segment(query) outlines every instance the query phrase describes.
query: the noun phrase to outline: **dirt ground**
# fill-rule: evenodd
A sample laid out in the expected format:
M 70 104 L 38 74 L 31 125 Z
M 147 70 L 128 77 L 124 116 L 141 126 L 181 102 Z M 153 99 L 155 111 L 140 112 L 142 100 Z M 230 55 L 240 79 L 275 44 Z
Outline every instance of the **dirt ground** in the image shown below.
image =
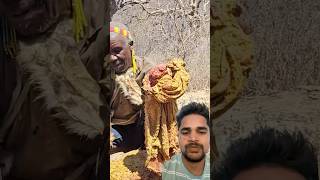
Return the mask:
M 149 171 L 144 166 L 146 158 L 146 151 L 144 150 L 134 150 L 127 153 L 123 153 L 121 152 L 113 154 L 110 157 L 110 176 L 111 174 L 110 179 L 113 180 L 121 180 L 126 179 L 130 180 L 149 179 L 160 180 L 160 176 Z
M 210 94 L 209 90 L 204 89 L 204 90 L 195 91 L 189 92 L 187 92 L 177 100 L 178 108 L 180 109 L 183 105 L 187 105 L 189 103 L 193 101 L 202 103 L 206 104 L 209 108 L 210 104 Z

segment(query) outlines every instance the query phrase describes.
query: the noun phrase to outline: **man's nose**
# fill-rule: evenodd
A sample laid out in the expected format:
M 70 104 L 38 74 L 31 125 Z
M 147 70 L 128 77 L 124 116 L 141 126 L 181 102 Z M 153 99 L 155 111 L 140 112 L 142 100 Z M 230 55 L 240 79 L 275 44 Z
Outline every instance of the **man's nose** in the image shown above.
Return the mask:
M 198 141 L 198 136 L 196 132 L 191 132 L 190 135 L 190 140 L 193 141 Z
M 110 58 L 111 60 L 111 62 L 116 61 L 118 59 L 117 55 L 111 54 Z

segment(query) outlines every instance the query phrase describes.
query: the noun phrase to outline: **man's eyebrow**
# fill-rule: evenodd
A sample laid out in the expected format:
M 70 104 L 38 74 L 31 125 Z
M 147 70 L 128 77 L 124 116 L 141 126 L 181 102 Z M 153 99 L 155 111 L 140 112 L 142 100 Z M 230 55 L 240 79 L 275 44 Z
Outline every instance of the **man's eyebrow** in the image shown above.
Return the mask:
M 192 129 L 189 127 L 183 127 L 185 128 L 181 128 L 180 131 L 182 131 L 186 130 L 190 131 Z
M 204 130 L 208 131 L 208 128 L 204 126 L 202 127 L 197 127 L 197 130 Z
M 204 126 L 200 126 L 202 127 L 197 127 L 196 130 L 204 130 L 208 131 L 208 128 Z M 189 127 L 183 127 L 185 128 L 181 128 L 180 131 L 186 130 L 190 131 L 192 129 Z

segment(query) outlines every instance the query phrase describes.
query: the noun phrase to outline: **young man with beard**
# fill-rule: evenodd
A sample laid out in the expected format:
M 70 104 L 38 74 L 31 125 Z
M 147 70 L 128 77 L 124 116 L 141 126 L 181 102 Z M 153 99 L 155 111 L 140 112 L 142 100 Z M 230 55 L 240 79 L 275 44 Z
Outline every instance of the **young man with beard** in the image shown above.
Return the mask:
M 172 157 L 170 161 L 165 162 L 162 171 L 162 179 L 166 180 L 183 179 L 188 179 L 199 180 L 210 179 L 210 157 L 209 153 L 210 146 L 209 111 L 206 105 L 193 102 L 181 108 L 181 111 L 177 114 L 177 119 L 179 131 L 178 139 L 181 152 Z

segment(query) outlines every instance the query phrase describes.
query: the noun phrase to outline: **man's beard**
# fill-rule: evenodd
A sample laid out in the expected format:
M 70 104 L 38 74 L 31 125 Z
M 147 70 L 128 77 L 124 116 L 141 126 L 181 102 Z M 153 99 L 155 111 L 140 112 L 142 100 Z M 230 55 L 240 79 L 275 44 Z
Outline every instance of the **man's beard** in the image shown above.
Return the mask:
M 118 87 L 119 85 L 120 89 L 127 100 L 128 99 L 131 103 L 132 104 L 140 106 L 143 102 L 142 97 L 141 99 L 142 93 L 142 91 L 140 87 L 137 82 L 136 83 L 135 77 L 131 77 L 132 73 L 132 68 L 129 68 L 126 73 L 119 75 L 116 76 L 115 81 Z
M 111 64 L 111 68 L 115 71 L 115 73 L 120 75 L 121 74 L 125 73 L 128 69 L 126 66 L 125 61 L 126 60 L 120 59 L 115 61 Z
M 187 160 L 190 162 L 196 163 L 199 162 L 205 158 L 205 155 L 203 145 L 196 143 L 191 143 L 185 146 L 185 151 L 182 151 L 182 154 L 185 158 Z M 200 152 L 201 150 L 201 155 L 198 157 L 197 158 L 191 157 L 188 155 L 188 149 L 192 147 L 194 147 L 197 146 L 201 149 Z

